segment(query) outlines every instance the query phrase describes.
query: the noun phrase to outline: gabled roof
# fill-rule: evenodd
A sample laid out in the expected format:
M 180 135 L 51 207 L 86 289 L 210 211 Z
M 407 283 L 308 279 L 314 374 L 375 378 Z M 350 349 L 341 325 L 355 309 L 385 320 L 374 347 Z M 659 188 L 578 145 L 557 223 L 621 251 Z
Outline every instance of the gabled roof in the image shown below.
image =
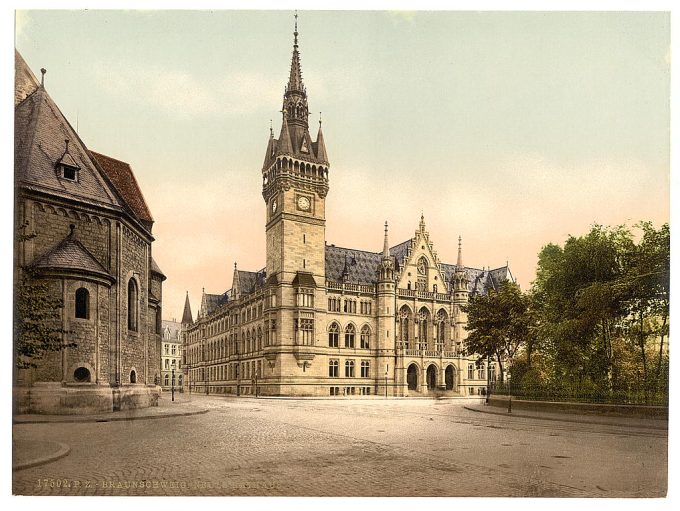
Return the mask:
M 93 151 L 89 151 L 99 164 L 118 192 L 122 197 L 133 213 L 138 219 L 149 224 L 153 223 L 153 218 L 136 179 L 130 165 L 127 163 Z
M 162 320 L 161 325 L 163 333 L 163 339 L 178 340 L 179 338 L 180 324 L 176 321 Z M 168 336 L 166 339 L 166 333 L 167 332 Z
M 64 271 L 88 274 L 104 278 L 112 282 L 115 280 L 106 269 L 84 246 L 81 242 L 76 239 L 73 231 L 69 235 L 54 247 L 40 257 L 32 264 L 32 268 L 40 270 L 60 270 Z

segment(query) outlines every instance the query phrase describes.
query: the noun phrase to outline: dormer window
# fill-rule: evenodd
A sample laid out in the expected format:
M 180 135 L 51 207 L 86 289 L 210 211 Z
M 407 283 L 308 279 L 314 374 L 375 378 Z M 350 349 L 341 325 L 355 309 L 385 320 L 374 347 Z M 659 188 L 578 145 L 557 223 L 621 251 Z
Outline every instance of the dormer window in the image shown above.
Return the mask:
M 59 160 L 56 165 L 58 177 L 72 181 L 78 181 L 78 176 L 80 168 L 69 152 L 69 141 L 68 138 L 65 142 L 65 151 Z
M 60 165 L 61 171 L 61 176 L 65 179 L 73 181 L 77 181 L 78 172 L 78 168 L 62 164 Z

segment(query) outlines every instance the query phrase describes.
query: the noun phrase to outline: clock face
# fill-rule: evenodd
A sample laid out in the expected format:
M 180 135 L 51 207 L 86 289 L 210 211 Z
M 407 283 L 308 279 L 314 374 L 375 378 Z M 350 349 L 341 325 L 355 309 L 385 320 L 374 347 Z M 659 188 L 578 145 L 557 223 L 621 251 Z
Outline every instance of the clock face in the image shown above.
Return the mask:
M 309 197 L 301 196 L 297 198 L 297 205 L 300 210 L 305 211 L 309 211 L 311 205 Z
M 275 198 L 271 203 L 271 207 L 272 213 L 275 213 L 277 211 L 278 205 L 277 201 Z

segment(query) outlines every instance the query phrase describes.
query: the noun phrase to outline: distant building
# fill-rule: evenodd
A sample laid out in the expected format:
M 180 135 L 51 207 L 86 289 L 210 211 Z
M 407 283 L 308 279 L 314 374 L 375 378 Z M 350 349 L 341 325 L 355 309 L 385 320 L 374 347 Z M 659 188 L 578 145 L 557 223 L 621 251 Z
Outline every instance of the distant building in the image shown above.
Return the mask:
M 173 319 L 172 321 L 162 320 L 161 361 L 161 375 L 159 384 L 163 390 L 172 390 L 173 386 L 177 390 L 181 390 L 183 385 L 184 377 L 181 364 L 182 358 L 182 346 L 180 336 L 181 324 Z
M 63 337 L 64 343 L 76 342 L 77 347 L 49 353 L 41 359 L 35 369 L 15 371 L 15 411 L 22 413 L 89 413 L 156 405 L 160 390 L 154 383 L 160 376 L 162 283 L 166 278 L 152 257 L 152 231 L 153 219 L 129 164 L 89 150 L 46 91 L 43 78 L 39 83 L 21 56 L 15 52 L 15 139 L 16 229 L 25 226 L 25 233 L 35 235 L 30 240 L 15 243 L 15 262 L 19 272 L 28 268 L 49 285 L 50 292 L 64 302 L 59 325 L 67 332 Z
M 281 130 L 277 140 L 271 130 L 260 175 L 266 212 L 266 266 L 257 272 L 239 270 L 235 265 L 231 289 L 219 294 L 203 293 L 196 321 L 192 320 L 187 296 L 182 331 L 187 377 L 184 384 L 194 392 L 246 395 L 354 396 L 363 395 L 419 396 L 438 393 L 454 396 L 482 395 L 489 379 L 495 378 L 496 368 L 464 353 L 466 314 L 462 309 L 471 294 L 485 293 L 512 276 L 507 265 L 496 269 L 480 269 L 463 266 L 460 238 L 456 264 L 446 264 L 439 258 L 422 217 L 412 238 L 390 248 L 386 223 L 383 240 L 376 236 L 376 246 L 384 245 L 382 251 L 373 252 L 330 245 L 325 239 L 326 197 L 329 190 L 329 161 L 320 122 L 315 141 L 309 132 L 307 92 L 303 84 L 296 26 L 289 79 L 283 97 Z

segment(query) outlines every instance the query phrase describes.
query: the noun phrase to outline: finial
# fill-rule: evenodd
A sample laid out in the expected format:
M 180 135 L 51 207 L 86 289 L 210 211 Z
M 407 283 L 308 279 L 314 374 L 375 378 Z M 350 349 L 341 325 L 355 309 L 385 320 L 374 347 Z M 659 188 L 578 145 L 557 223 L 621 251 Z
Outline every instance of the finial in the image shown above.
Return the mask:
M 388 231 L 388 223 L 389 222 L 385 221 L 385 233 L 389 232 Z
M 41 73 L 41 87 L 44 88 L 44 81 L 45 75 L 47 71 L 45 68 L 42 68 L 40 69 Z
M 298 14 L 296 9 L 294 14 L 295 20 L 294 42 L 294 46 L 296 46 L 297 48 L 298 42 L 297 38 L 298 34 L 298 29 L 297 22 Z
M 75 224 L 70 224 L 69 227 L 70 231 L 69 234 L 69 238 L 74 238 L 75 236 L 75 228 L 76 228 Z
M 460 269 L 462 269 L 463 265 L 462 258 L 462 238 L 459 234 L 458 243 L 458 254 L 456 266 Z
M 69 139 L 65 139 L 65 153 L 66 155 L 69 151 Z
M 389 253 L 388 230 L 388 222 L 386 221 L 385 220 L 384 237 L 383 258 L 389 258 L 390 254 Z
M 234 262 L 234 270 L 238 269 L 237 268 L 237 262 Z
M 273 121 L 274 120 L 270 119 L 270 136 L 273 137 Z
M 320 128 L 322 124 L 322 119 L 321 115 L 322 113 L 320 110 L 319 115 L 319 124 Z
M 458 243 L 458 248 L 461 249 L 462 242 L 462 238 L 459 234 Z

